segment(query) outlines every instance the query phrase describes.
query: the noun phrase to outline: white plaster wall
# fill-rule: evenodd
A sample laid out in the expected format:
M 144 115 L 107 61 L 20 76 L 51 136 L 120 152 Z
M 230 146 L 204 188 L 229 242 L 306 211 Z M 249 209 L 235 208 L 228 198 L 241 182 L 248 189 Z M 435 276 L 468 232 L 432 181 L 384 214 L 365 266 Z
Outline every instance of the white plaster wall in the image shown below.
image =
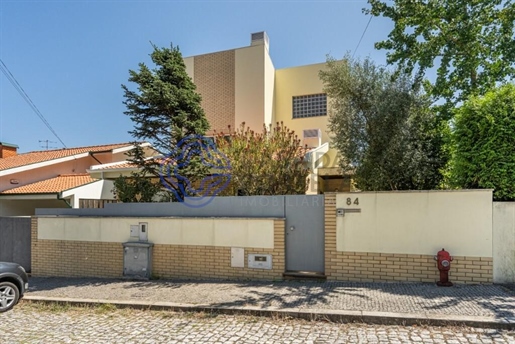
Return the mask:
M 231 247 L 274 248 L 274 219 L 264 219 L 178 218 L 124 218 L 66 217 L 38 217 L 38 239 L 111 242 L 124 242 L 137 239 L 130 237 L 130 225 L 136 225 L 140 222 L 148 222 L 148 240 L 156 244 L 218 246 Z
M 444 248 L 456 256 L 492 257 L 492 190 L 470 190 L 468 191 L 432 191 L 343 193 L 337 195 L 336 208 L 361 209 L 361 213 L 348 213 L 341 217 L 337 217 L 337 250 L 342 251 L 431 255 Z M 351 205 L 347 205 L 346 199 L 351 198 Z M 353 204 L 357 198 L 360 205 Z
M 114 181 L 112 180 L 103 180 L 103 187 L 100 195 L 100 199 L 115 199 L 115 197 L 113 191 L 112 191 L 114 187 Z
M 265 118 L 265 45 L 256 45 L 235 50 L 235 126 L 239 127 L 243 121 L 253 130 L 261 133 Z
M 114 199 L 114 195 L 111 191 L 114 185 L 114 182 L 109 180 L 99 180 L 67 191 L 62 192 L 62 197 L 65 198 L 71 197 L 71 204 L 73 208 L 79 208 L 79 199 Z
M 515 283 L 515 203 L 511 202 L 493 202 L 493 279 L 494 283 Z

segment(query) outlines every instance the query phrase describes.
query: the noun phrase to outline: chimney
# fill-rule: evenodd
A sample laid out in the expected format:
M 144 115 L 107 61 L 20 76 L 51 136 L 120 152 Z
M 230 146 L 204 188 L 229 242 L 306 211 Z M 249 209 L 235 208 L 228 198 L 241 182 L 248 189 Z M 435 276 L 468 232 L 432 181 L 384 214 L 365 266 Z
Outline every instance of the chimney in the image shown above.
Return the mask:
M 17 149 L 19 148 L 17 145 L 13 144 L 6 143 L 4 142 L 0 142 L 0 159 L 15 156 L 17 155 Z
M 269 40 L 268 36 L 265 31 L 261 31 L 263 32 L 252 33 L 251 36 L 251 46 L 260 45 L 265 45 L 268 50 L 269 44 Z

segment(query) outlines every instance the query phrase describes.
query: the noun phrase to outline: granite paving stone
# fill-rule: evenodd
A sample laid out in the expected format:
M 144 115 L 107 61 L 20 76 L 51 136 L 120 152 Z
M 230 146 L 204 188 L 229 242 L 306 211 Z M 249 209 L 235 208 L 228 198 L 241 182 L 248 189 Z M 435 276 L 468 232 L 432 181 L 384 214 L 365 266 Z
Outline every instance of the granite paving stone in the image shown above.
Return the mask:
M 274 282 L 199 280 L 168 280 L 134 281 L 115 279 L 85 278 L 54 278 L 32 277 L 30 281 L 31 287 L 27 295 L 38 296 L 90 299 L 117 300 L 140 302 L 168 302 L 197 305 L 208 305 L 214 307 L 229 307 L 288 308 L 358 311 L 420 314 L 475 316 L 491 316 L 499 318 L 515 318 L 515 292 L 500 285 L 458 285 L 448 288 L 437 287 L 434 283 L 383 283 L 278 281 Z

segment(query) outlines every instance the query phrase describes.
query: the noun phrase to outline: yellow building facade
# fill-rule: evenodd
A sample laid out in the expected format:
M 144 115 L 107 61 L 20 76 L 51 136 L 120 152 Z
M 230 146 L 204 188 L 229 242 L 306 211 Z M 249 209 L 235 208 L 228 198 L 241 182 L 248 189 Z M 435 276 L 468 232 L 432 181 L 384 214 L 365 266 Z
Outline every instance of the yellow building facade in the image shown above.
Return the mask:
M 255 131 L 261 132 L 263 126 L 278 122 L 282 122 L 296 133 L 303 143 L 311 149 L 308 155 L 312 168 L 308 193 L 320 193 L 330 191 L 349 191 L 350 184 L 348 178 L 343 178 L 337 168 L 337 155 L 335 150 L 329 147 L 328 118 L 329 106 L 319 75 L 320 70 L 325 69 L 325 63 L 314 64 L 289 68 L 275 69 L 269 53 L 269 40 L 266 32 L 251 33 L 251 42 L 249 46 L 235 49 L 193 56 L 184 59 L 187 71 L 197 87 L 197 91 L 202 95 L 202 104 L 211 127 L 211 134 L 215 132 L 227 132 L 229 126 L 233 128 L 238 127 L 243 123 Z

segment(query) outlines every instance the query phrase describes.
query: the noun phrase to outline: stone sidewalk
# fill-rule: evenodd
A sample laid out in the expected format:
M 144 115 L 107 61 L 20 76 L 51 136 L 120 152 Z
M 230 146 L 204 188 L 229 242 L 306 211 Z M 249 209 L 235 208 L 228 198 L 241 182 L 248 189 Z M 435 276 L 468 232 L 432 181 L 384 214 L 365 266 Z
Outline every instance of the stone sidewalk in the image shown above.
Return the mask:
M 277 314 L 306 318 L 321 317 L 342 321 L 351 321 L 371 323 L 453 325 L 463 325 L 483 327 L 515 328 L 515 292 L 499 285 L 458 285 L 448 288 L 439 287 L 430 283 L 366 283 L 344 282 L 309 282 L 287 281 L 274 282 L 199 280 L 169 280 L 135 281 L 117 279 L 53 278 L 31 277 L 30 290 L 26 295 L 25 300 L 38 301 L 85 303 L 107 303 L 134 307 L 213 311 L 228 313 Z

